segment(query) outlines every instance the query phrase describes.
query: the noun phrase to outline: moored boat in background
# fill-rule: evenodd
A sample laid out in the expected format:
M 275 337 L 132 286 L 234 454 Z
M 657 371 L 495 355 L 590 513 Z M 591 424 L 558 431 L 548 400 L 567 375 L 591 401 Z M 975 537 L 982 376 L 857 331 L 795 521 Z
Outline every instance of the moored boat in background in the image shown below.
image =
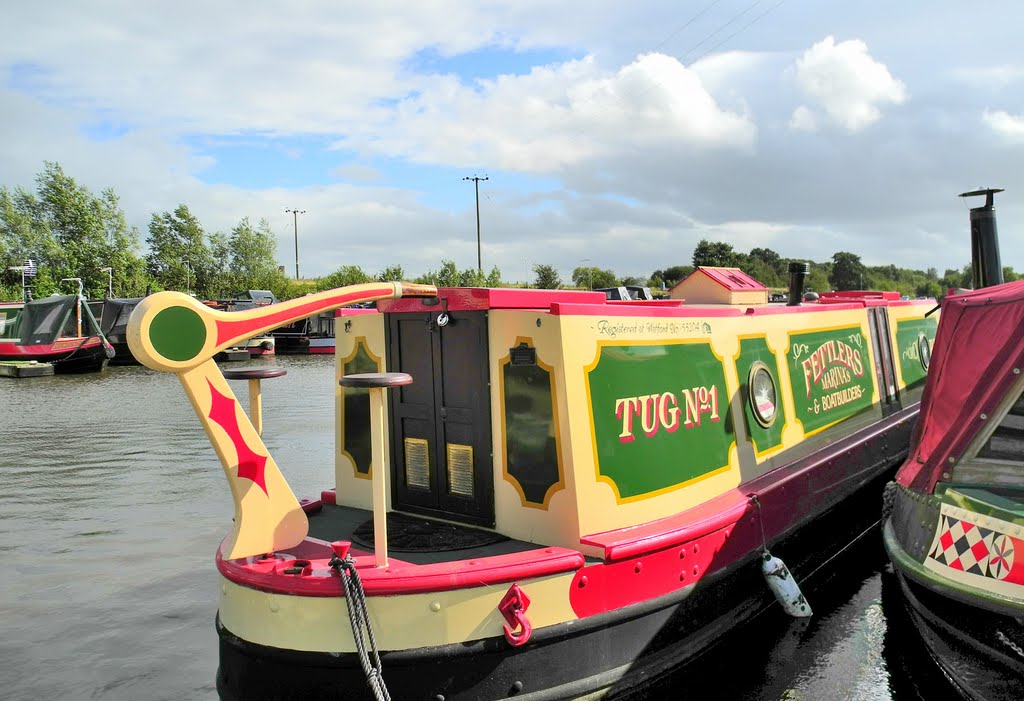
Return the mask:
M 136 305 L 141 301 L 142 297 L 135 298 L 108 298 L 97 304 L 100 310 L 99 321 L 104 335 L 114 350 L 114 355 L 108 362 L 112 365 L 136 365 L 140 363 L 132 356 L 127 342 L 126 331 L 129 318 Z
M 56 373 L 94 372 L 102 369 L 114 352 L 104 336 L 86 300 L 79 295 L 56 295 L 28 302 L 0 306 L 0 314 L 3 318 L 0 330 L 0 361 L 35 361 L 52 364 Z
M 273 333 L 275 344 L 276 352 L 283 355 L 306 354 L 335 354 L 335 314 L 332 310 L 296 321 L 276 329 Z
M 986 701 L 1019 699 L 1024 688 L 1024 281 L 1003 284 L 993 203 L 994 189 L 969 192 L 962 196 L 985 195 L 986 203 L 970 211 L 975 290 L 949 295 L 942 300 L 942 317 L 934 345 L 921 341 L 918 354 L 930 366 L 919 425 L 909 457 L 886 492 L 887 515 L 883 540 L 904 594 L 911 617 L 934 660 L 968 698 Z
M 798 580 L 812 578 L 832 556 L 878 523 L 881 489 L 905 454 L 926 369 L 912 354 L 921 336 L 934 338 L 933 302 L 892 300 L 892 295 L 852 293 L 800 305 L 806 264 L 796 264 L 789 307 L 751 298 L 749 284 L 717 305 L 678 300 L 609 300 L 600 292 L 442 288 L 396 283 L 357 285 L 244 312 L 217 313 L 178 293 L 159 293 L 139 304 L 129 327 L 133 352 L 149 367 L 177 373 L 222 463 L 236 504 L 234 526 L 216 556 L 221 579 L 219 692 L 226 699 L 302 697 L 380 698 L 385 684 L 395 698 L 568 698 L 631 691 L 698 655 L 724 633 L 774 604 L 765 576 Z M 312 500 L 298 501 L 211 358 L 242 338 L 351 304 L 374 300 L 377 308 L 342 309 L 338 327 L 334 486 Z M 728 274 L 700 275 L 689 294 L 721 297 L 710 285 L 730 285 Z M 795 612 L 810 613 L 797 590 Z

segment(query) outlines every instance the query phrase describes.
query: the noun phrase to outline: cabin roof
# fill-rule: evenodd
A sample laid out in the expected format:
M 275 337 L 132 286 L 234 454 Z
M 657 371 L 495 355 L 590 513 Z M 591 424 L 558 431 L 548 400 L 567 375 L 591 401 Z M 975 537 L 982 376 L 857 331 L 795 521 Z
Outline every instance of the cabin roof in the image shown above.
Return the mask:
M 751 277 L 738 268 L 730 267 L 698 266 L 693 272 L 673 287 L 674 289 L 696 275 L 701 274 L 709 278 L 713 281 L 731 291 L 768 291 L 764 285 Z

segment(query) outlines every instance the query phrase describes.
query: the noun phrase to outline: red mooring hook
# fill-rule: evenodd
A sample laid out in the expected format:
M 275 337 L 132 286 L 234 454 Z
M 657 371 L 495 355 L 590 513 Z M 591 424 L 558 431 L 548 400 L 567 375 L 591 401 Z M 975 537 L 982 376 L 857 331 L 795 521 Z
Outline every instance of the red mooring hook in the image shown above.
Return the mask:
M 511 646 L 520 646 L 526 643 L 532 635 L 532 626 L 525 614 L 530 604 L 530 599 L 526 594 L 517 584 L 513 584 L 504 596 L 499 604 L 498 609 L 509 624 L 503 626 L 504 634 L 507 641 Z M 519 632 L 515 632 L 516 628 L 520 628 Z

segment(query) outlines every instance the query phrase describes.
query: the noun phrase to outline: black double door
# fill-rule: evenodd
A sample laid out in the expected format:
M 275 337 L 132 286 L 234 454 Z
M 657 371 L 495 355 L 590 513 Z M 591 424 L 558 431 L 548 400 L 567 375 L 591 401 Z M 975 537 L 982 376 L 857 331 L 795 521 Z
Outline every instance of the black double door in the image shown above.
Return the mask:
M 487 315 L 483 310 L 446 314 L 440 310 L 422 313 L 390 313 L 388 321 L 389 370 L 410 373 L 414 383 L 389 391 L 392 434 L 393 509 L 488 526 L 494 525 L 494 516 L 487 333 Z

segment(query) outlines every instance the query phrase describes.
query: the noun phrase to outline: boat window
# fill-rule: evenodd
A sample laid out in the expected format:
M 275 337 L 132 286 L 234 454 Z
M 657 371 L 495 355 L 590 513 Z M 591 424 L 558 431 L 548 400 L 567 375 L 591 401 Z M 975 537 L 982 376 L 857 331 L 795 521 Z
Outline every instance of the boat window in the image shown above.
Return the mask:
M 38 321 L 34 330 L 36 335 L 42 337 L 49 337 L 55 334 L 64 318 L 67 308 L 63 305 L 55 305 L 46 310 L 42 318 Z
M 4 309 L 0 311 L 0 339 L 17 339 L 20 316 L 20 309 Z

